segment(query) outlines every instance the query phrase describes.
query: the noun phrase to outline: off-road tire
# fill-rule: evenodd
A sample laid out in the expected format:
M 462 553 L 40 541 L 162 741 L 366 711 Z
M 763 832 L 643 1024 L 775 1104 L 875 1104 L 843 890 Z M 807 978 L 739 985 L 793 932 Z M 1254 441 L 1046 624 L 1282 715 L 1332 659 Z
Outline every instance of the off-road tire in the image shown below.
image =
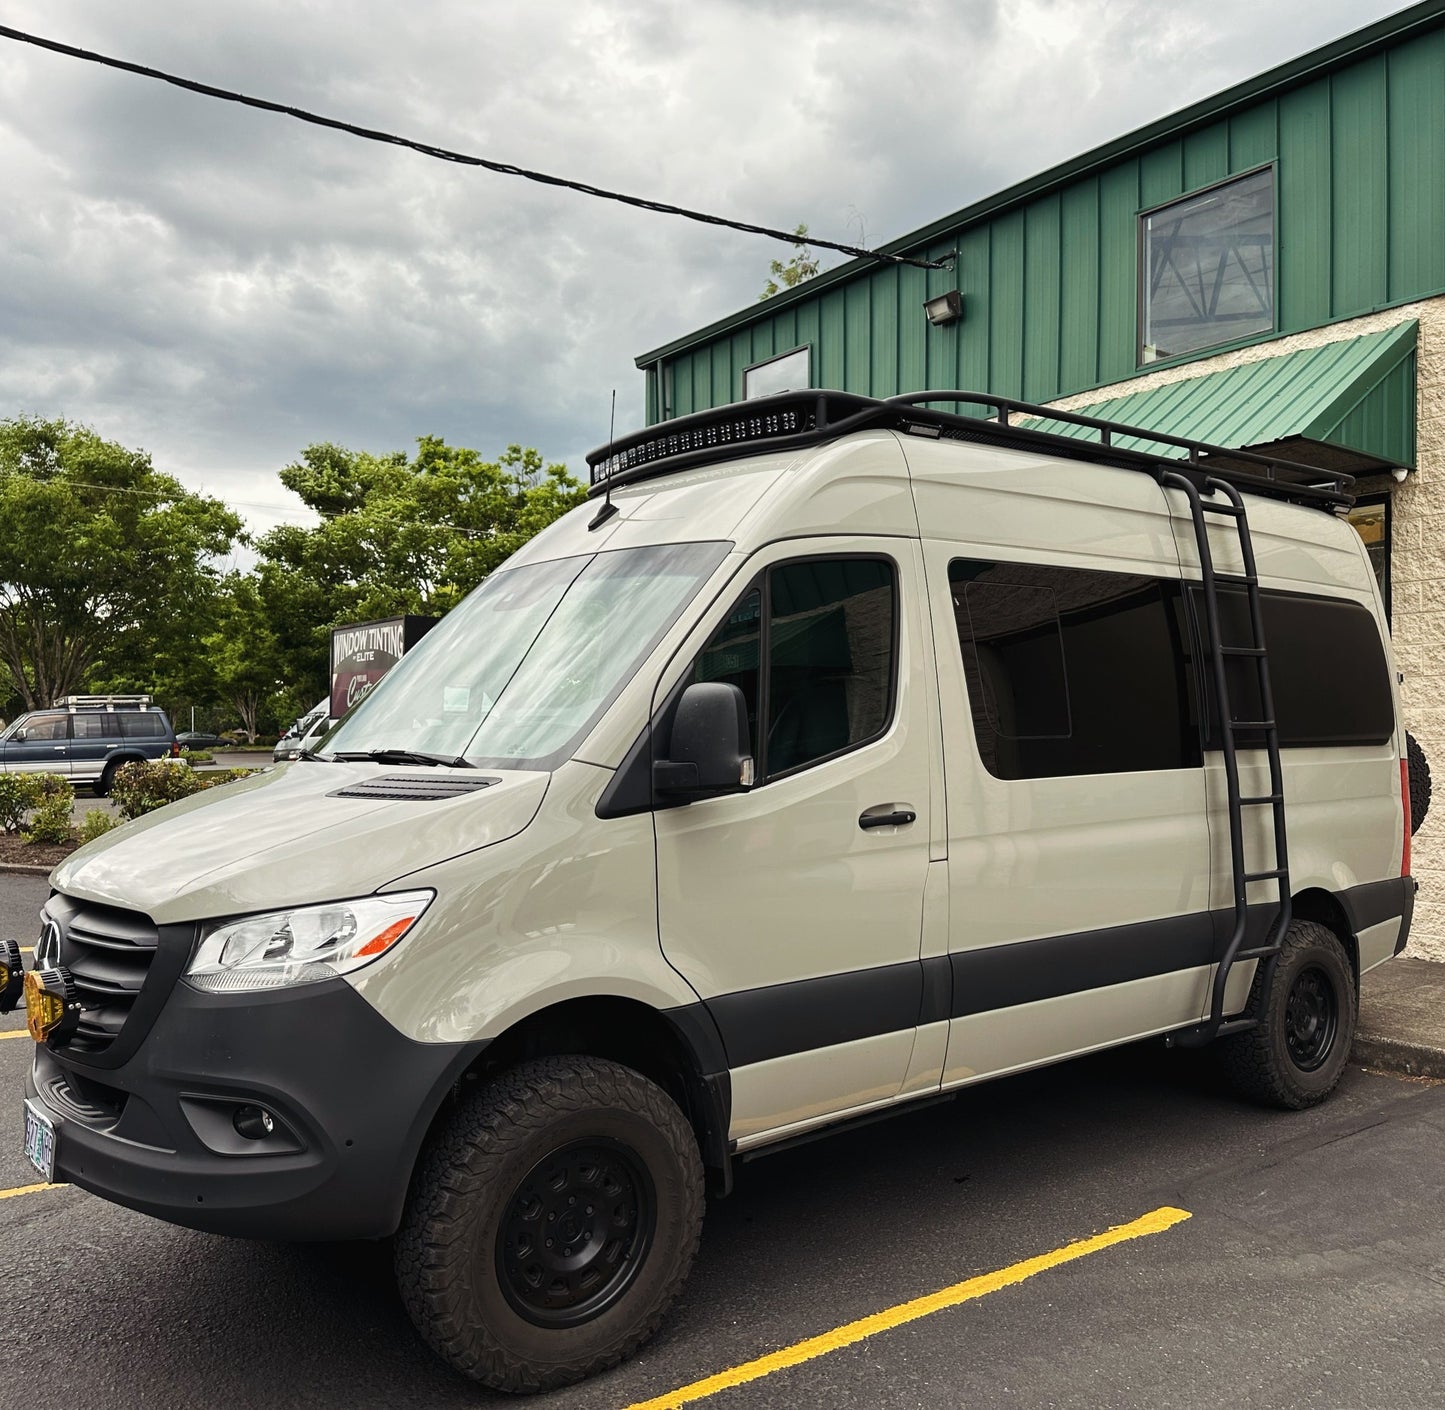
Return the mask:
M 1427 758 L 1422 748 L 1412 734 L 1406 733 L 1409 793 L 1411 812 L 1411 834 L 1418 831 L 1429 811 L 1432 789 L 1431 774 Z
M 118 767 L 114 762 L 105 766 L 100 777 L 94 784 L 94 792 L 96 797 L 106 797 L 110 795 L 113 785 L 114 777 Z
M 704 1177 L 695 1135 L 677 1105 L 655 1083 L 616 1063 L 578 1055 L 533 1060 L 491 1078 L 456 1110 L 422 1154 L 395 1244 L 395 1270 L 402 1299 L 423 1340 L 457 1371 L 496 1390 L 533 1393 L 575 1382 L 620 1362 L 654 1333 L 683 1286 L 696 1253 L 704 1208 Z M 502 1271 L 499 1239 L 510 1208 L 541 1162 L 579 1142 L 606 1143 L 628 1153 L 651 1186 L 653 1216 L 650 1243 L 635 1261 L 636 1272 L 613 1301 L 576 1326 L 539 1325 L 519 1313 Z
M 1238 1091 L 1259 1103 L 1298 1111 L 1323 1101 L 1336 1086 L 1348 1061 L 1357 1015 L 1357 999 L 1352 969 L 1341 942 L 1331 930 L 1318 922 L 1295 920 L 1290 926 L 1266 991 L 1263 987 L 1267 963 L 1259 963 L 1246 1012 L 1260 1020 L 1255 1028 L 1223 1038 L 1216 1045 L 1221 1066 Z M 1292 993 L 1309 1010 L 1309 998 L 1318 998 L 1321 985 L 1333 996 L 1332 1031 L 1308 1064 L 1303 1067 L 1291 1050 L 1290 1006 Z M 1298 1022 L 1293 1034 L 1297 1045 L 1301 1036 Z

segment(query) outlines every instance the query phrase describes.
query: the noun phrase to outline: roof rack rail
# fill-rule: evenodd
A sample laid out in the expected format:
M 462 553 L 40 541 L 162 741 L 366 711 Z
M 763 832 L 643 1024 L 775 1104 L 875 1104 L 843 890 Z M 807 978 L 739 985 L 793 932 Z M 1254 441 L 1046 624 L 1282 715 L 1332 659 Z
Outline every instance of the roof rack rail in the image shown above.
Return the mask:
M 79 694 L 64 696 L 54 702 L 54 708 L 83 709 L 146 708 L 153 706 L 153 697 L 146 694 L 116 694 L 94 695 Z
M 601 495 L 607 488 L 743 456 L 807 448 L 862 429 L 888 429 L 910 434 L 971 440 L 1044 451 L 1058 456 L 1142 471 L 1157 479 L 1164 470 L 1218 478 L 1249 492 L 1332 510 L 1353 505 L 1353 476 L 1250 450 L 1223 446 L 976 391 L 930 390 L 882 399 L 835 391 L 789 392 L 692 414 L 619 438 L 588 454 L 592 495 Z M 1120 440 L 1134 439 L 1183 451 L 1181 456 L 1154 453 L 1119 444 Z M 930 403 L 984 408 L 984 415 L 941 410 Z M 1082 434 L 1065 434 L 1010 419 L 1062 425 Z

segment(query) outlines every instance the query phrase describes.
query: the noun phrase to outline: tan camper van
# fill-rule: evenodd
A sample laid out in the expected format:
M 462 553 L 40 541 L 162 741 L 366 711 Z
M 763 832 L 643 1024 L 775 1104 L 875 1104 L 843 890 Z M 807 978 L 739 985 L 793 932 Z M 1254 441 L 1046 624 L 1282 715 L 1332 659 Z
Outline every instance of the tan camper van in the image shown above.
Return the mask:
M 1404 947 L 1413 903 L 1405 750 L 1385 619 L 1364 548 L 1346 521 L 1348 477 L 970 394 L 939 392 L 889 401 L 812 391 L 706 412 L 637 434 L 592 456 L 593 498 L 530 542 L 435 628 L 307 757 L 160 810 L 89 844 L 57 869 L 25 995 L 36 1054 L 26 1086 L 26 1148 L 40 1172 L 167 1221 L 268 1239 L 392 1238 L 404 1302 L 430 1346 L 467 1376 L 513 1392 L 556 1386 L 616 1363 L 655 1330 L 690 1270 L 707 1195 L 725 1195 L 740 1157 L 985 1080 L 1148 1036 L 1214 1047 L 1247 1095 L 1297 1109 L 1332 1091 L 1349 1051 L 1360 975 Z M 20 955 L 3 957 L 6 1003 L 19 999 Z

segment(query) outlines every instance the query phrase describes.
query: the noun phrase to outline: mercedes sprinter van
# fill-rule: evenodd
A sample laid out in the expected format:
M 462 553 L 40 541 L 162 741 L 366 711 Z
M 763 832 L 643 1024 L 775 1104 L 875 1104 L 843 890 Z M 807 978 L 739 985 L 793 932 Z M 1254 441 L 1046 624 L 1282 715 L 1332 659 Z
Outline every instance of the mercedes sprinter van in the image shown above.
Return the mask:
M 1246 1094 L 1291 1109 L 1324 1099 L 1347 1062 L 1361 975 L 1405 946 L 1414 898 L 1404 736 L 1383 608 L 1363 545 L 1345 519 L 1349 477 L 963 392 L 888 400 L 799 392 L 679 419 L 611 444 L 592 456 L 592 496 L 495 570 L 306 757 L 140 817 L 76 852 L 56 870 L 25 998 L 35 1057 L 26 1084 L 26 1148 L 41 1174 L 183 1226 L 268 1239 L 393 1239 L 402 1298 L 429 1345 L 466 1376 L 512 1392 L 554 1387 L 616 1363 L 653 1332 L 682 1286 L 697 1247 L 706 1193 L 725 1195 L 740 1157 L 989 1079 L 1149 1036 L 1213 1046 Z M 6 1003 L 19 999 L 20 956 L 0 958 Z

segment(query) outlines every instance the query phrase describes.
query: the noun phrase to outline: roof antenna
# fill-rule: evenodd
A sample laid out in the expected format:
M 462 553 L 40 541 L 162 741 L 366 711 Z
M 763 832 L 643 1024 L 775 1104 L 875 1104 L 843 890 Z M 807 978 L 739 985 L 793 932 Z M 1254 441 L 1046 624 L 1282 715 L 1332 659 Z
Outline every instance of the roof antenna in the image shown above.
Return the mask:
M 596 530 L 620 511 L 610 501 L 611 474 L 609 473 L 605 482 L 604 502 L 596 514 L 588 524 L 588 531 Z M 605 466 L 610 458 L 611 447 L 615 438 L 615 416 L 616 392 L 614 387 L 611 399 L 611 416 L 609 428 L 609 437 L 607 445 L 608 455 L 604 462 Z

